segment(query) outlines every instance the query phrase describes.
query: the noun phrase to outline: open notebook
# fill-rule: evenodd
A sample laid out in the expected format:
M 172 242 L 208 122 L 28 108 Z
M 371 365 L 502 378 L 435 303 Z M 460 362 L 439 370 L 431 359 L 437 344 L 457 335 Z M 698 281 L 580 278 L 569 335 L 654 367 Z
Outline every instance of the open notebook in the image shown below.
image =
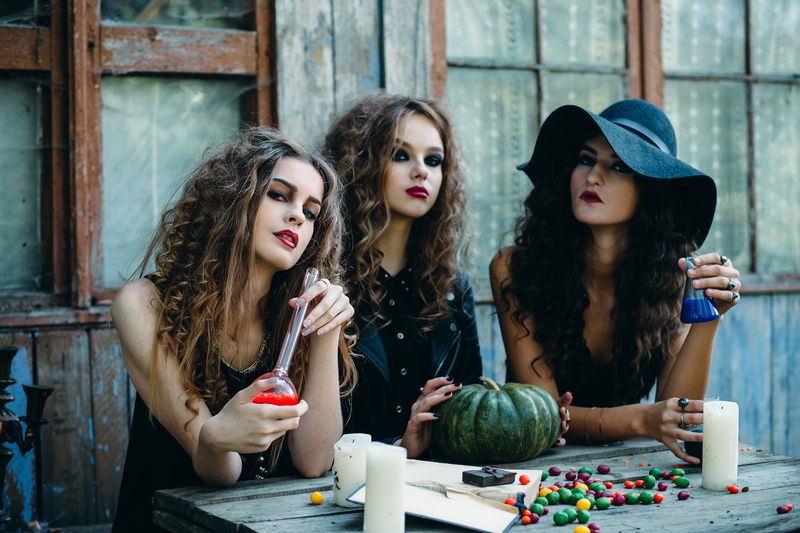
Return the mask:
M 431 519 L 449 524 L 479 531 L 502 532 L 507 531 L 516 523 L 518 516 L 517 508 L 502 503 L 508 498 L 516 499 L 517 492 L 525 494 L 525 505 L 530 505 L 538 492 L 542 472 L 538 470 L 515 470 L 518 480 L 520 474 L 527 474 L 531 479 L 530 483 L 523 485 L 517 482 L 511 484 L 488 487 L 478 487 L 461 482 L 462 471 L 480 469 L 480 466 L 461 465 L 414 460 L 408 460 L 406 466 L 406 482 L 404 496 L 405 513 Z M 365 504 L 366 491 L 363 485 L 348 498 L 353 503 Z

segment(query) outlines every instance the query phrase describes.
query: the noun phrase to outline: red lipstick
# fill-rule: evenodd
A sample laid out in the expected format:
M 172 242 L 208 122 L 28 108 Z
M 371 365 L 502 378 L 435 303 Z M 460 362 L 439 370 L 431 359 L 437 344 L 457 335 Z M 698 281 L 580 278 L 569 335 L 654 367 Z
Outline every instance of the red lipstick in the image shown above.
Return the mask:
M 296 247 L 299 239 L 297 234 L 288 229 L 273 233 L 283 244 L 292 249 Z
M 429 195 L 428 191 L 424 187 L 420 186 L 414 186 L 409 188 L 405 191 L 407 195 L 417 198 L 426 199 Z
M 603 203 L 601 198 L 596 192 L 587 190 L 582 193 L 579 198 L 583 201 L 587 203 Z

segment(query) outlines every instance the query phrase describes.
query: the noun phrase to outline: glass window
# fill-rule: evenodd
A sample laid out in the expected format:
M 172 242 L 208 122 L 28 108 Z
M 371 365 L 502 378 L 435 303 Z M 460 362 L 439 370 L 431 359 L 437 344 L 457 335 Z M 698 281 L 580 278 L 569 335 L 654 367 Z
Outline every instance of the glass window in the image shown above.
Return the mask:
M 162 211 L 170 202 L 185 177 L 200 161 L 207 146 L 237 133 L 242 119 L 241 96 L 245 89 L 241 82 L 134 77 L 111 77 L 103 80 L 102 88 L 103 174 L 103 270 L 101 279 L 104 288 L 119 287 L 128 279 L 141 259 Z
M 574 104 L 594 112 L 598 113 L 610 104 L 625 97 L 627 93 L 625 79 L 619 75 L 592 74 L 580 73 L 547 73 L 542 76 L 542 121 L 555 109 L 565 104 Z M 533 144 L 529 148 L 532 153 Z
M 533 3 L 528 0 L 511 0 L 503 2 L 487 2 L 483 0 L 449 0 L 446 5 L 446 21 L 447 57 L 452 60 L 467 59 L 497 62 L 515 62 L 532 63 L 535 59 L 535 21 Z
M 0 186 L 3 192 L 0 196 L 0 266 L 0 289 L 36 290 L 41 288 L 43 272 L 40 200 L 41 196 L 41 184 L 40 169 L 42 149 L 41 134 L 41 85 L 28 79 L 0 78 L 0 124 L 6 125 L 0 129 Z
M 101 4 L 101 17 L 106 21 L 131 24 L 181 26 L 208 28 L 249 29 L 252 25 L 247 22 L 253 11 L 253 0 L 165 0 L 161 1 L 143 0 L 103 0 Z
M 751 22 L 752 64 L 754 73 L 779 74 L 798 76 L 800 72 L 800 43 L 797 37 L 797 31 L 800 26 L 800 7 L 795 0 L 751 0 Z
M 593 66 L 625 67 L 626 54 L 625 7 L 622 1 L 612 1 L 592 2 L 590 8 L 584 0 L 540 0 L 542 45 L 541 55 L 543 64 L 567 64 Z
M 27 0 L 3 0 L 0 3 L 0 25 L 12 25 L 49 26 L 48 16 L 50 11 L 49 1 Z

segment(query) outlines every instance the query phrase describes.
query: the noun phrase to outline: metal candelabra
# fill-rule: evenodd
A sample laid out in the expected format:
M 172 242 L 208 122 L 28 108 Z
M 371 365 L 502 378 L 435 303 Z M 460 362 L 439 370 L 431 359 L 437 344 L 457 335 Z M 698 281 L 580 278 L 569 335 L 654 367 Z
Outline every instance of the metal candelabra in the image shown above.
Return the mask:
M 12 448 L 5 446 L 5 442 L 16 443 L 22 454 L 27 454 L 40 439 L 40 427 L 48 421 L 42 417 L 43 408 L 47 399 L 53 391 L 52 387 L 32 385 L 22 385 L 27 399 L 27 407 L 26 416 L 19 417 L 5 406 L 15 399 L 5 388 L 16 383 L 11 377 L 11 364 L 18 351 L 16 346 L 0 346 L 0 531 L 11 518 L 4 504 L 4 493 L 6 473 L 8 465 L 13 456 Z M 22 430 L 24 421 L 26 429 Z

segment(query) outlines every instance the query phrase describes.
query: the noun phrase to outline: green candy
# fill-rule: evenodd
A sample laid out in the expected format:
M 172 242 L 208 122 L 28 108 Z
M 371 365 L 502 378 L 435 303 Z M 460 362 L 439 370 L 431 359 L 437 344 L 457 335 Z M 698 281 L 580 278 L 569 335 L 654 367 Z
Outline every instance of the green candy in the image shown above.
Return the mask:
M 661 477 L 663 473 L 662 472 L 659 468 L 654 467 L 650 469 L 649 474 L 650 475 L 657 479 Z
M 589 485 L 589 489 L 595 491 L 595 492 L 599 491 L 603 491 L 605 490 L 605 486 L 603 483 L 599 482 L 594 482 Z
M 568 516 L 569 522 L 574 522 L 577 518 L 577 510 L 571 507 L 567 507 L 564 511 Z
M 544 513 L 544 507 L 542 504 L 538 503 L 533 503 L 530 507 L 530 511 L 535 514 L 541 517 Z
M 586 498 L 590 503 L 590 509 L 595 507 L 596 505 L 596 501 L 594 497 L 592 496 L 586 496 Z
M 549 493 L 548 493 L 546 497 L 547 500 L 549 504 L 553 505 L 558 504 L 561 500 L 560 495 L 557 491 L 553 491 Z
M 682 476 L 678 477 L 674 480 L 675 485 L 680 488 L 685 488 L 689 486 L 690 482 L 688 478 Z
M 564 503 L 568 503 L 569 502 L 572 495 L 572 491 L 569 489 L 563 487 L 558 489 L 558 493 L 560 497 L 560 501 Z
M 594 471 L 591 468 L 584 466 L 578 470 L 578 474 L 586 473 L 590 474 Z
M 543 506 L 548 506 L 549 502 L 547 498 L 546 497 L 538 496 L 534 501 L 535 504 L 539 504 Z
M 553 518 L 554 523 L 559 526 L 565 525 L 569 522 L 569 518 L 566 512 L 562 511 L 554 513 Z
M 652 475 L 647 475 L 643 480 L 643 484 L 645 488 L 652 489 L 656 484 L 656 478 Z
M 585 510 L 581 510 L 577 512 L 577 519 L 579 523 L 584 524 L 588 523 L 591 518 L 590 513 Z
M 601 497 L 596 500 L 595 505 L 598 510 L 604 510 L 608 509 L 611 505 L 611 499 L 607 497 L 603 496 L 605 497 Z
M 544 471 L 542 471 L 541 476 L 541 481 L 542 481 L 546 480 L 549 476 L 548 472 Z
M 649 492 L 645 491 L 644 491 L 640 493 L 639 499 L 639 503 L 641 504 L 648 505 L 652 503 L 653 501 L 653 494 Z
M 674 468 L 671 472 L 671 476 L 669 477 L 676 476 L 685 476 L 685 471 L 681 468 Z
M 572 489 L 572 493 L 575 494 L 580 495 L 580 497 L 584 497 L 587 495 L 586 491 L 580 488 L 575 488 L 577 489 Z
M 627 505 L 628 504 L 637 504 L 639 501 L 640 496 L 639 493 L 635 492 L 629 492 L 626 496 L 625 500 Z

